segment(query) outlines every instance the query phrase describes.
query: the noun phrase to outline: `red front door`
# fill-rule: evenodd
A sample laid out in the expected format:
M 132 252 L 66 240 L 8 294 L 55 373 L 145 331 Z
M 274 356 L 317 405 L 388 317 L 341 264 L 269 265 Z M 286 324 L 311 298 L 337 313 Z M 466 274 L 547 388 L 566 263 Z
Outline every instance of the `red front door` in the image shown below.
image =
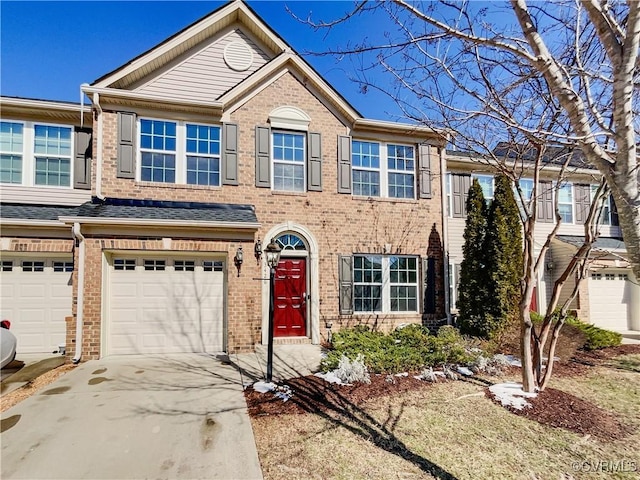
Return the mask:
M 306 336 L 306 258 L 285 258 L 280 260 L 276 271 L 275 284 L 274 327 L 274 337 Z

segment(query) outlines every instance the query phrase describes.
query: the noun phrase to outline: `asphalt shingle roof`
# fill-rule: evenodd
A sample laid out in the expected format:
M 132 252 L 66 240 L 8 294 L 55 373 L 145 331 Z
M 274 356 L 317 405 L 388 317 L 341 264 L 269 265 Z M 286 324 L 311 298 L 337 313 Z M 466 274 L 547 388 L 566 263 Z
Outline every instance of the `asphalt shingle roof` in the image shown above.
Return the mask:
M 61 216 L 75 215 L 78 208 L 77 206 L 61 206 L 18 204 L 4 203 L 0 205 L 0 218 L 7 219 L 47 220 L 56 220 Z
M 0 205 L 0 218 L 17 219 L 56 220 L 60 217 L 116 218 L 148 220 L 202 221 L 211 222 L 258 223 L 253 205 L 188 202 L 179 202 L 109 198 L 102 200 L 95 198 L 91 201 L 75 207 L 51 206 L 44 205 L 4 204 Z
M 626 247 L 622 238 L 599 237 L 593 245 L 594 248 L 604 250 L 626 250 Z M 557 235 L 558 240 L 565 242 L 578 247 L 582 245 L 583 240 L 583 236 L 579 236 Z

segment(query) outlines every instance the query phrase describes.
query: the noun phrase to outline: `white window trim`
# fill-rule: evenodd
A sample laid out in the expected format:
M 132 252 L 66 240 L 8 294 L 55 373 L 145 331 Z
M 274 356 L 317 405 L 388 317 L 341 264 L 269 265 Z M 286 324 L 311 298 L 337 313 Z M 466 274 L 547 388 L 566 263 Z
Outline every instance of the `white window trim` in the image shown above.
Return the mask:
M 559 209 L 560 205 L 571 205 L 571 220 L 572 221 L 568 222 L 562 219 L 562 223 L 566 225 L 571 225 L 575 224 L 575 193 L 572 182 L 561 182 L 558 186 L 558 183 L 556 182 L 553 194 L 554 206 Z M 560 189 L 567 187 L 570 189 L 571 201 L 569 202 L 560 202 Z
M 74 126 L 66 124 L 58 124 L 45 122 L 17 120 L 8 118 L 2 118 L 3 122 L 22 124 L 23 128 L 22 173 L 21 183 L 0 183 L 0 185 L 31 187 L 50 189 L 59 189 L 72 190 L 74 187 L 74 182 L 75 136 Z M 69 186 L 52 185 L 41 185 L 35 183 L 35 161 L 36 157 L 35 150 L 35 125 L 49 127 L 65 128 L 71 130 L 70 153 L 69 157 L 70 165 L 70 182 Z M 17 152 L 12 153 L 17 155 Z
M 281 192 L 299 194 L 307 192 L 307 171 L 308 143 L 307 133 L 304 131 L 276 129 L 272 129 L 270 133 L 269 146 L 270 144 L 270 178 L 271 190 L 277 192 Z M 298 135 L 303 138 L 303 162 L 281 160 L 275 160 L 274 155 L 274 146 L 273 135 L 278 133 L 283 134 Z M 298 166 L 303 166 L 303 190 L 291 190 L 275 189 L 275 163 Z
M 379 187 L 380 195 L 376 196 L 359 195 L 352 193 L 355 198 L 387 198 L 395 200 L 415 200 L 417 195 L 417 187 L 416 183 L 418 162 L 417 154 L 418 150 L 416 145 L 406 143 L 388 142 L 374 141 L 367 139 L 353 138 L 352 143 L 355 141 L 366 143 L 379 144 L 379 160 L 380 168 L 368 167 L 354 167 L 353 162 L 353 152 L 352 150 L 351 167 L 352 171 L 357 170 L 379 172 L 380 183 Z M 414 159 L 413 157 L 414 166 L 413 170 L 406 170 L 402 171 L 388 168 L 388 145 L 392 145 L 412 148 L 414 153 Z M 412 198 L 402 197 L 393 197 L 389 195 L 389 173 L 400 173 L 413 175 L 413 190 L 414 194 Z M 353 173 L 352 175 L 351 187 L 353 193 L 353 184 Z
M 391 255 L 369 254 L 354 254 L 352 258 L 359 257 L 381 257 L 382 261 L 382 283 L 376 283 L 356 282 L 354 274 L 353 287 L 353 299 L 355 304 L 355 287 L 371 285 L 376 286 L 381 284 L 382 306 L 382 310 L 370 311 L 360 311 L 356 310 L 354 305 L 353 315 L 382 314 L 399 315 L 416 314 L 420 312 L 421 299 L 420 274 L 420 257 L 413 255 Z M 391 311 L 391 299 L 390 260 L 391 257 L 414 258 L 416 262 L 416 283 L 403 283 L 393 284 L 393 286 L 416 286 L 416 310 L 396 311 Z M 353 267 L 355 270 L 355 261 Z
M 488 205 L 493 201 L 495 194 L 495 176 L 491 174 L 485 173 L 472 173 L 471 175 L 472 181 L 477 178 L 482 188 L 482 184 L 479 179 L 486 178 L 491 178 L 491 184 L 492 194 L 491 196 L 487 196 L 483 188 L 483 194 L 484 198 Z
M 137 117 L 136 124 L 137 131 L 136 140 L 137 145 L 136 152 L 136 181 L 167 185 L 187 185 L 201 187 L 209 187 L 216 188 L 221 187 L 222 181 L 222 125 L 216 124 L 209 124 L 200 122 L 180 121 L 169 119 L 144 116 L 146 117 Z M 143 149 L 146 151 L 175 155 L 175 182 L 156 182 L 152 180 L 142 180 L 141 176 L 142 168 L 142 150 L 140 138 L 141 136 L 141 122 L 143 120 L 173 123 L 176 125 L 176 151 L 148 149 Z M 220 152 L 218 156 L 219 162 L 219 181 L 218 185 L 207 185 L 195 183 L 191 184 L 187 182 L 187 156 L 195 156 L 206 157 L 206 155 L 200 154 L 190 155 L 187 151 L 186 144 L 187 140 L 186 129 L 186 125 L 192 125 L 210 127 L 215 127 L 220 129 Z

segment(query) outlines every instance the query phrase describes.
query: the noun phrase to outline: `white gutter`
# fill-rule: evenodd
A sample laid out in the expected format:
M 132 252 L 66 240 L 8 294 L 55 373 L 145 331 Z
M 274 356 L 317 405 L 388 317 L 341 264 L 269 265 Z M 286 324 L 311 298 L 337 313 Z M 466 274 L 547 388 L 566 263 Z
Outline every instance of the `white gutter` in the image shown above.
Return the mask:
M 444 147 L 440 149 L 441 194 L 442 216 L 442 224 L 443 246 L 444 244 L 443 255 L 444 291 L 445 307 L 445 311 L 447 319 L 447 324 L 451 325 L 450 293 L 449 282 L 449 254 L 448 247 L 449 243 L 448 238 L 448 208 L 446 190 L 446 150 Z
M 108 97 L 125 99 L 151 102 L 156 105 L 170 105 L 186 107 L 197 107 L 222 110 L 223 105 L 220 101 L 206 102 L 165 98 L 160 98 L 154 95 L 124 90 L 120 90 L 113 88 L 100 88 L 87 85 L 82 87 L 83 92 L 87 94 L 100 94 L 104 97 Z
M 189 227 L 242 229 L 253 230 L 260 229 L 261 223 L 237 222 L 222 222 L 200 221 L 169 220 L 155 219 L 125 218 L 112 218 L 74 217 L 59 217 L 59 220 L 65 223 L 76 223 L 81 221 L 84 224 L 109 225 L 138 226 L 153 226 L 176 227 Z
M 0 221 L 1 226 L 22 226 L 45 227 L 64 227 L 65 223 L 57 220 L 45 220 L 25 219 L 21 219 L 5 218 Z
M 82 355 L 83 329 L 84 286 L 85 247 L 84 238 L 80 230 L 80 223 L 74 223 L 72 231 L 73 235 L 77 242 L 78 248 L 78 270 L 77 281 L 78 285 L 77 292 L 76 330 L 75 350 L 75 354 L 72 361 L 75 364 L 79 363 Z
M 105 199 L 101 192 L 102 174 L 103 142 L 103 112 L 99 102 L 100 102 L 99 93 L 95 92 L 93 95 L 93 104 L 97 111 L 97 123 L 98 127 L 97 138 L 96 172 L 96 197 L 102 200 Z

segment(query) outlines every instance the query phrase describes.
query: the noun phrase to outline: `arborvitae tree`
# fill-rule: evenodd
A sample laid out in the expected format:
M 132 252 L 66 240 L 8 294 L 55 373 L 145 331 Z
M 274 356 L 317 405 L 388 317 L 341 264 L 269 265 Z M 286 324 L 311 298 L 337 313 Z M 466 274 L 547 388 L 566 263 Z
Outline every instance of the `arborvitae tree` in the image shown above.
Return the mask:
M 501 333 L 509 323 L 518 317 L 518 304 L 521 293 L 521 283 L 523 272 L 523 257 L 522 228 L 517 204 L 515 198 L 511 181 L 504 175 L 499 175 L 495 177 L 494 199 L 489 209 L 484 250 L 486 261 L 487 285 L 489 294 L 485 306 L 485 322 L 483 336 L 493 338 Z
M 466 205 L 467 215 L 464 234 L 463 255 L 460 272 L 460 285 L 458 293 L 459 325 L 462 332 L 471 335 L 484 335 L 483 325 L 486 310 L 487 292 L 487 280 L 485 265 L 485 255 L 484 251 L 487 225 L 487 208 L 482 189 L 477 179 L 474 180 L 470 189 Z

